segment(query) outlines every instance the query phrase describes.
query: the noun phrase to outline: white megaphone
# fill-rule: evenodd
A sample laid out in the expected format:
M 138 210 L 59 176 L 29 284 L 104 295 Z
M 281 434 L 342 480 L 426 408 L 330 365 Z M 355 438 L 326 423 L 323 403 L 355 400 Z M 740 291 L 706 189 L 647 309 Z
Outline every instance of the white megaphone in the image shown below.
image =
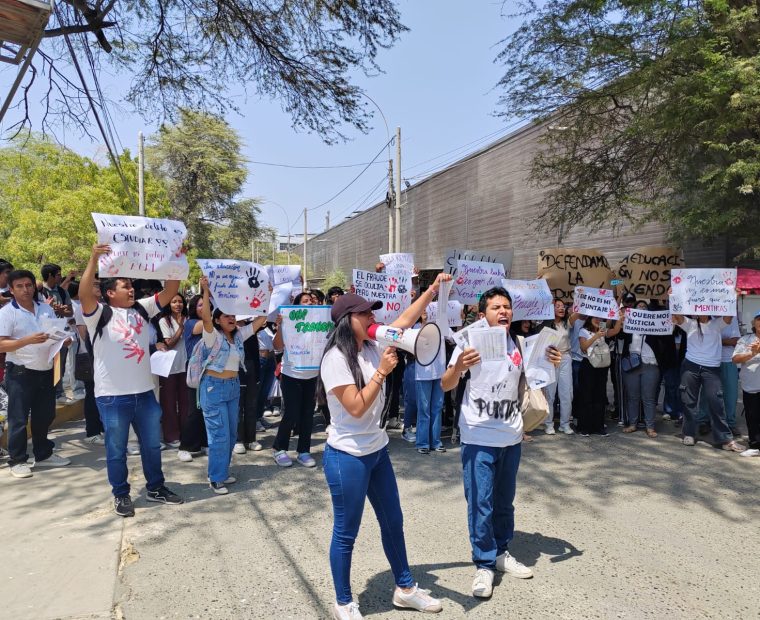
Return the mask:
M 428 323 L 419 329 L 405 329 L 376 324 L 371 325 L 368 329 L 368 334 L 370 338 L 384 345 L 400 348 L 414 355 L 418 364 L 425 366 L 432 364 L 439 352 L 441 344 L 441 332 L 436 323 Z

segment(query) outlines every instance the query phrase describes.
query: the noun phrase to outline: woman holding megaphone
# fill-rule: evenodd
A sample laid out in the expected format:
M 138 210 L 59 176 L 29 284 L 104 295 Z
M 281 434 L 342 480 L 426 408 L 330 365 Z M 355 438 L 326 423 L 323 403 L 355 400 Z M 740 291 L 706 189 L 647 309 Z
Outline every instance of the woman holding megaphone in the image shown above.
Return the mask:
M 337 619 L 356 620 L 362 617 L 352 597 L 350 582 L 350 569 L 354 543 L 360 526 L 365 499 L 369 498 L 380 525 L 383 547 L 393 572 L 396 585 L 392 598 L 394 606 L 435 613 L 442 609 L 440 601 L 431 597 L 428 592 L 419 588 L 412 577 L 407 558 L 402 523 L 403 519 L 395 475 L 387 452 L 388 437 L 384 429 L 383 412 L 385 399 L 384 382 L 398 362 L 395 346 L 387 347 L 382 354 L 370 335 L 376 332 L 373 310 L 381 309 L 383 303 L 369 301 L 355 294 L 347 294 L 338 298 L 332 307 L 331 316 L 335 326 L 329 338 L 321 365 L 320 376 L 325 388 L 331 419 L 323 461 L 325 475 L 332 495 L 334 523 L 330 554 L 330 561 L 336 596 L 332 617 Z M 399 333 L 413 326 L 437 293 L 440 283 L 451 279 L 450 274 L 440 274 L 432 285 L 390 325 Z

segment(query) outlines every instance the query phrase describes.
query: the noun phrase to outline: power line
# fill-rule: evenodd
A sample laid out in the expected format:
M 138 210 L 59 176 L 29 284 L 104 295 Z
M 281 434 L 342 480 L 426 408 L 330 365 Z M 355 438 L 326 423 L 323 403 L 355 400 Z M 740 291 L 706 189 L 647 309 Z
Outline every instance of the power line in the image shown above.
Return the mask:
M 332 169 L 351 168 L 365 166 L 383 162 L 365 162 L 353 164 L 341 165 L 296 165 L 258 161 L 250 161 L 247 163 L 276 167 L 281 167 L 291 169 Z

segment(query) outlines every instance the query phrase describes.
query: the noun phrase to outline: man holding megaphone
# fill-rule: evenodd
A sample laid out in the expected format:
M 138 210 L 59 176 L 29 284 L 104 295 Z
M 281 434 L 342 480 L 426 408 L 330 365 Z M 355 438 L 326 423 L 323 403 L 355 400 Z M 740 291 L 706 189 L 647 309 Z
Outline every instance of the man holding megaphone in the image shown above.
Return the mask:
M 473 560 L 477 568 L 472 587 L 473 596 L 486 599 L 492 595 L 494 571 L 498 570 L 518 578 L 531 578 L 533 572 L 509 554 L 508 547 L 514 535 L 514 500 L 523 433 L 520 392 L 524 387 L 524 367 L 520 345 L 512 339 L 509 330 L 512 319 L 512 299 L 503 287 L 494 287 L 484 292 L 479 301 L 479 318 L 487 320 L 488 328 L 501 337 L 498 327 L 506 331 L 506 348 L 504 358 L 482 362 L 479 350 L 456 346 L 442 381 L 443 390 L 453 390 L 463 377 L 466 383 L 459 421 L 465 495 L 468 506 L 468 522 Z M 556 368 L 561 363 L 561 354 L 556 348 L 548 347 L 546 355 Z
M 324 471 L 332 496 L 334 523 L 330 554 L 330 563 L 336 594 L 332 617 L 339 619 L 356 620 L 362 617 L 352 597 L 350 582 L 351 557 L 366 498 L 370 500 L 379 522 L 384 550 L 390 564 L 396 584 L 392 599 L 394 606 L 429 612 L 442 611 L 441 602 L 419 588 L 412 577 L 407 558 L 402 524 L 403 520 L 396 480 L 387 450 L 388 438 L 384 428 L 385 381 L 398 362 L 396 347 L 412 351 L 429 364 L 434 360 L 440 346 L 439 330 L 410 330 L 436 295 L 441 282 L 451 280 L 450 274 L 439 274 L 433 285 L 424 293 L 389 326 L 380 326 L 375 323 L 373 312 L 383 306 L 380 301 L 372 302 L 352 293 L 337 298 L 330 312 L 335 326 L 329 337 L 321 365 L 320 376 L 327 398 L 331 419 L 323 461 Z M 388 346 L 382 352 L 375 341 Z

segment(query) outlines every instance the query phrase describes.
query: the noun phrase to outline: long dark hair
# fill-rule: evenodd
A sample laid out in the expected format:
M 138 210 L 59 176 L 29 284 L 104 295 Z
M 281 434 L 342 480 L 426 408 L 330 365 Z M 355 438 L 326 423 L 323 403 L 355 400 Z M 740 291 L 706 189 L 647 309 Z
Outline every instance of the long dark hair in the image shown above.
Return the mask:
M 202 299 L 202 295 L 194 295 L 189 301 L 187 305 L 188 307 L 188 318 L 196 320 L 201 320 L 201 318 L 198 314 L 197 309 L 198 304 Z
M 351 326 L 351 320 L 352 312 L 343 316 L 335 325 L 332 331 L 330 332 L 323 356 L 334 347 L 338 349 L 345 357 L 355 383 L 359 390 L 363 389 L 366 384 L 359 363 L 358 358 L 359 348 Z M 374 346 L 374 343 L 366 341 L 363 346 Z
M 167 324 L 171 327 L 172 310 L 171 301 L 164 307 L 162 309 L 159 316 L 161 320 L 161 318 L 166 319 Z M 188 308 L 187 303 L 185 297 L 181 293 L 177 292 L 171 297 L 172 301 L 175 296 L 178 296 L 182 299 L 183 307 L 181 311 L 181 315 L 188 317 Z

